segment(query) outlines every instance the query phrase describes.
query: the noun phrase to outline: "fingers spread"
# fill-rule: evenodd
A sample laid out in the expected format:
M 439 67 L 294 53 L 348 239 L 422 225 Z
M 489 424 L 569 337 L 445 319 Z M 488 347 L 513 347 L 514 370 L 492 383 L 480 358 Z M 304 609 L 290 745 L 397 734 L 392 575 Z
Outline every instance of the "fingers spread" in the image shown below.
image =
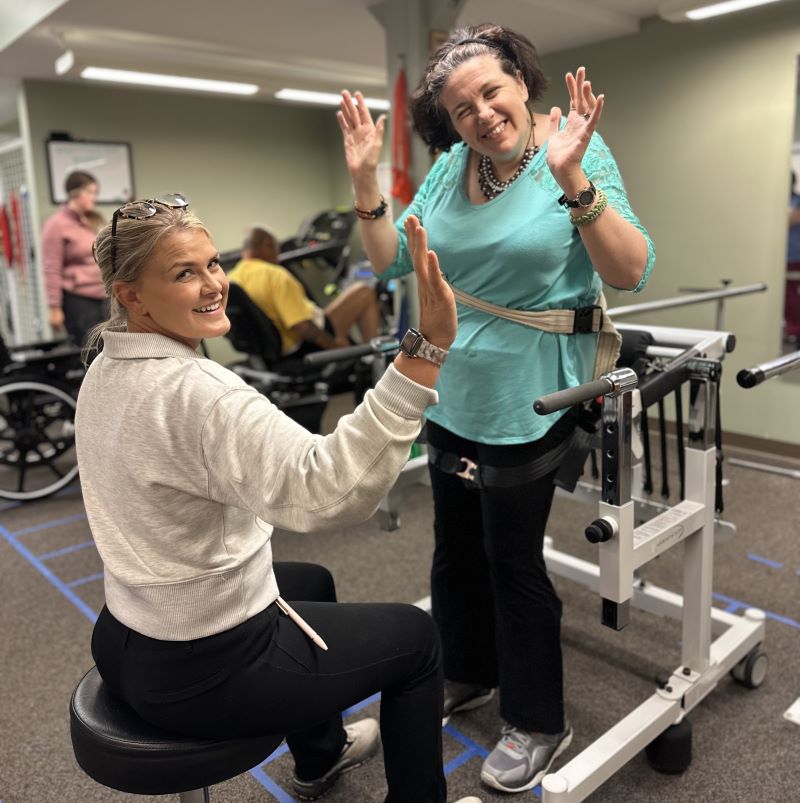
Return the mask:
M 427 233 L 416 216 L 410 214 L 405 220 L 405 228 L 408 238 L 409 249 L 411 253 L 414 269 L 420 284 L 420 290 L 430 289 L 433 272 L 431 256 L 432 252 L 428 250 Z M 438 261 L 436 269 L 438 276 Z
M 560 128 L 562 116 L 562 110 L 558 107 L 552 107 L 550 113 L 550 127 L 549 136 L 551 137 L 557 134 Z
M 355 127 L 358 123 L 359 119 L 357 110 L 351 94 L 346 90 L 342 90 L 342 100 L 340 104 L 340 108 L 348 125 L 351 127 Z
M 574 75 L 570 72 L 565 75 L 566 84 L 569 95 L 569 105 L 571 109 L 576 107 L 576 98 L 577 94 L 576 87 L 576 81 Z
M 604 95 L 602 94 L 597 97 L 596 104 L 594 108 L 589 122 L 592 126 L 596 126 L 601 116 L 604 105 Z
M 371 123 L 371 116 L 364 97 L 360 91 L 358 91 L 354 94 L 357 101 L 357 110 L 358 118 L 361 123 Z

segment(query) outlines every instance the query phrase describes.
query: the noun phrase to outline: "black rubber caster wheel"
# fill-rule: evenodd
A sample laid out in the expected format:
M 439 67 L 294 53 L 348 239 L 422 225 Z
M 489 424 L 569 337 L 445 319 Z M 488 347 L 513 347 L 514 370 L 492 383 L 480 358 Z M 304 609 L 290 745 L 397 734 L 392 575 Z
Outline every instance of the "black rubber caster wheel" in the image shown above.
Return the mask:
M 733 678 L 746 687 L 752 689 L 758 688 L 764 681 L 766 677 L 768 669 L 768 658 L 766 653 L 757 648 L 753 650 L 730 671 Z
M 681 774 L 691 765 L 692 755 L 692 729 L 688 719 L 683 719 L 680 723 L 670 726 L 645 748 L 646 757 L 653 769 L 664 774 Z

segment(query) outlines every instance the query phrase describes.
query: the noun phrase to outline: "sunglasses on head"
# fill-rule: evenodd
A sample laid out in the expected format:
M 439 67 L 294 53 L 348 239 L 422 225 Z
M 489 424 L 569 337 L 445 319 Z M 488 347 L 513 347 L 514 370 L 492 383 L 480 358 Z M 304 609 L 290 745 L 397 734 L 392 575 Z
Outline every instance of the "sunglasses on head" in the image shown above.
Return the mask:
M 189 202 L 181 193 L 168 193 L 152 199 L 128 202 L 116 210 L 112 217 L 111 240 L 111 273 L 116 273 L 116 239 L 117 223 L 120 218 L 140 220 L 149 218 L 158 213 L 160 207 L 175 209 L 188 210 Z

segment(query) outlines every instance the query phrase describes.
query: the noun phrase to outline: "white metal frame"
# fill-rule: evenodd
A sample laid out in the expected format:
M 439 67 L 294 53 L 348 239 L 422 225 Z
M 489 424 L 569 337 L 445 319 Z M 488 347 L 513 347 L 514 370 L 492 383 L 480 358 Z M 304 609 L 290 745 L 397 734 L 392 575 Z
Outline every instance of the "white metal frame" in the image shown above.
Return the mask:
M 615 536 L 600 545 L 598 566 L 553 549 L 551 539 L 547 539 L 544 554 L 550 572 L 590 587 L 601 595 L 605 609 L 610 608 L 621 622 L 629 604 L 655 614 L 682 620 L 681 663 L 674 669 L 667 683 L 559 770 L 543 777 L 543 803 L 577 803 L 589 795 L 669 727 L 678 723 L 715 688 L 718 682 L 762 643 L 765 636 L 765 613 L 749 608 L 742 617 L 712 608 L 715 485 L 714 408 L 715 385 L 698 377 L 692 424 L 697 437 L 686 449 L 686 499 L 638 527 L 634 526 L 634 504 L 629 493 L 613 503 L 600 501 L 598 515 L 614 523 Z M 636 580 L 636 569 L 679 543 L 684 543 L 683 570 L 683 596 Z M 688 344 L 676 329 L 657 337 L 664 344 L 685 343 L 692 346 L 703 343 L 702 355 L 720 360 L 728 348 L 727 333 L 696 332 Z M 620 402 L 617 409 L 624 412 L 625 405 Z M 634 472 L 621 461 L 623 470 Z M 630 452 L 630 439 L 624 447 Z

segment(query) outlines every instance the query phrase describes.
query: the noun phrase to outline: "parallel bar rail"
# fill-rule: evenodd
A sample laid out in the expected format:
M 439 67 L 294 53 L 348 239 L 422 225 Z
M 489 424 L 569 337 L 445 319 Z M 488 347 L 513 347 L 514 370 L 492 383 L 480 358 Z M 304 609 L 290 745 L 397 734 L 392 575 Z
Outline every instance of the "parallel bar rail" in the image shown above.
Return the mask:
M 631 314 L 654 311 L 706 302 L 765 291 L 768 286 L 764 283 L 757 283 L 736 288 L 729 288 L 702 292 L 681 297 L 671 298 L 617 307 L 608 310 L 608 314 L 614 319 Z

